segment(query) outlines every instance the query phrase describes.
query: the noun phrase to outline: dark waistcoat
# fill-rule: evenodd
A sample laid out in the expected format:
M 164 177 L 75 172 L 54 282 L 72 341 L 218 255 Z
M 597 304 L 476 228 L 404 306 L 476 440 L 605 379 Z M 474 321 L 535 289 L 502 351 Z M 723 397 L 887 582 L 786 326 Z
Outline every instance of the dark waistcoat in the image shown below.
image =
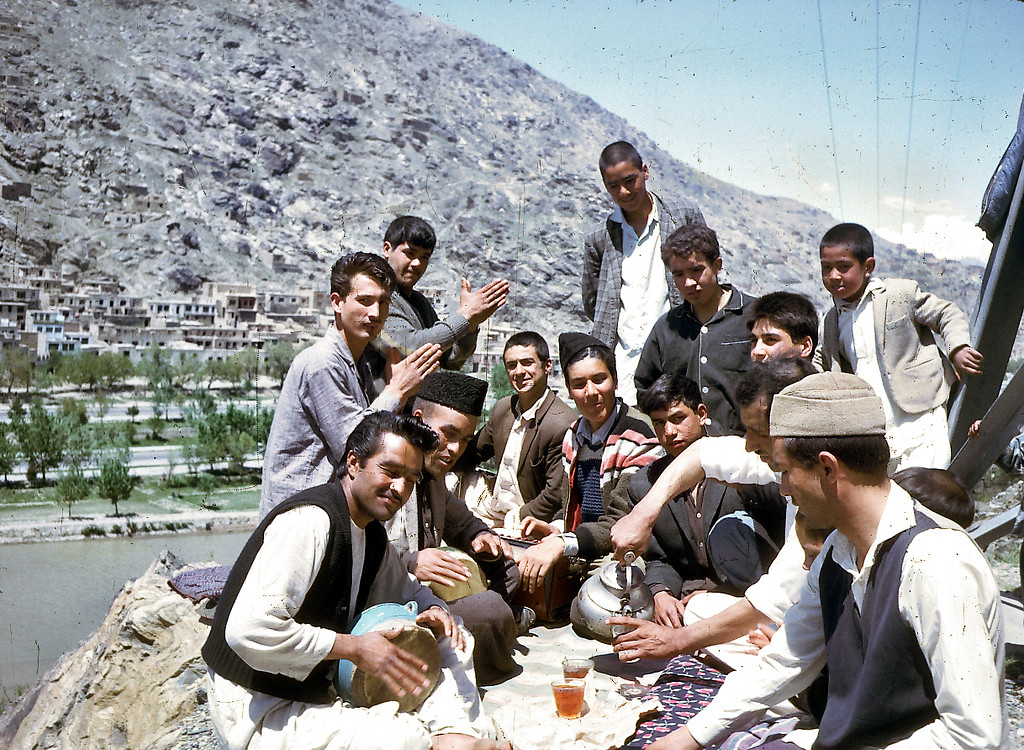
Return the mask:
M 374 520 L 366 528 L 366 554 L 354 613 L 350 612 L 352 559 L 350 519 L 346 497 L 338 481 L 302 491 L 273 509 L 252 534 L 232 568 L 217 606 L 213 626 L 201 654 L 215 673 L 245 688 L 284 699 L 314 703 L 329 703 L 330 664 L 325 661 L 316 666 L 306 679 L 301 681 L 281 675 L 258 671 L 245 663 L 226 643 L 224 632 L 227 621 L 240 589 L 263 542 L 266 529 L 279 514 L 300 506 L 314 505 L 323 509 L 331 519 L 326 555 L 319 571 L 295 616 L 295 621 L 346 633 L 353 617 L 364 609 L 370 587 L 377 574 L 386 549 L 387 537 L 383 526 Z
M 833 560 L 830 552 L 821 569 L 819 582 L 828 664 L 828 696 L 814 748 L 846 748 L 867 745 L 885 746 L 934 721 L 938 716 L 934 703 L 936 693 L 929 667 L 912 628 L 900 615 L 898 600 L 903 561 L 909 544 L 919 533 L 938 526 L 929 518 L 915 509 L 916 524 L 882 544 L 868 580 L 862 610 L 857 607 L 852 592 L 852 576 Z

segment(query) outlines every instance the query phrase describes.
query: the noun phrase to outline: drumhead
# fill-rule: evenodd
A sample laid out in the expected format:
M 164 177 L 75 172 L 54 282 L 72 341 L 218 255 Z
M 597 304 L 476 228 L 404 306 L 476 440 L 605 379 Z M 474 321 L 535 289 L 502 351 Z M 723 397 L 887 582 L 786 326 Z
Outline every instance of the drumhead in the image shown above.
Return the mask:
M 384 630 L 394 626 L 401 626 L 401 632 L 390 641 L 397 646 L 415 655 L 427 664 L 426 674 L 429 679 L 429 687 L 418 695 L 408 693 L 399 699 L 382 679 L 357 667 L 353 671 L 350 700 L 355 706 L 369 707 L 389 701 L 398 701 L 400 711 L 412 711 L 419 707 L 433 690 L 440 676 L 441 655 L 437 639 L 429 629 L 412 623 L 391 622 L 374 629 Z

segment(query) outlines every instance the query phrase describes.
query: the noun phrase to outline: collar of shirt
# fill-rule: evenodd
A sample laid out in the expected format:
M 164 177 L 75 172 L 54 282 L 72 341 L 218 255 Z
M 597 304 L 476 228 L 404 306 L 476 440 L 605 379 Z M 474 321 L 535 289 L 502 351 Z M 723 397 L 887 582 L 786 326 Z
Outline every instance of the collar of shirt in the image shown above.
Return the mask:
M 523 423 L 529 423 L 536 419 L 538 413 L 541 407 L 547 400 L 552 392 L 548 388 L 542 397 L 535 402 L 531 407 L 524 412 L 520 413 L 519 408 L 519 399 L 517 395 L 512 402 L 512 412 L 514 417 L 514 421 L 519 421 Z
M 601 447 L 609 436 L 615 424 L 627 408 L 623 401 L 617 397 L 615 407 L 610 417 L 601 427 L 596 433 L 592 433 L 590 424 L 586 419 L 581 418 L 576 434 L 580 441 L 585 441 L 594 449 Z
M 868 302 L 868 300 L 882 290 L 883 286 L 882 282 L 874 278 L 870 278 L 867 283 L 863 294 L 855 301 L 850 302 L 835 300 L 835 305 L 840 314 L 855 312 Z
M 344 360 L 355 367 L 355 362 L 351 352 L 342 334 L 333 323 L 329 327 L 324 337 L 334 340 Z
M 652 231 L 654 226 L 659 222 L 659 212 L 657 202 L 653 194 L 651 194 L 652 208 L 643 231 L 637 236 L 638 243 Z M 631 231 L 636 231 L 632 227 L 626 220 L 622 211 L 621 207 L 617 206 L 610 215 L 610 220 L 620 224 L 625 232 L 627 228 Z
M 837 530 L 829 537 L 832 543 L 832 559 L 853 577 L 854 581 L 867 581 L 878 551 L 881 545 L 898 534 L 914 526 L 916 522 L 914 501 L 907 492 L 891 481 L 889 494 L 878 525 L 875 537 L 866 555 L 863 568 L 858 569 L 856 562 L 857 552 L 853 544 Z M 816 560 L 816 567 L 820 569 L 820 563 Z M 818 555 L 823 561 L 825 555 Z

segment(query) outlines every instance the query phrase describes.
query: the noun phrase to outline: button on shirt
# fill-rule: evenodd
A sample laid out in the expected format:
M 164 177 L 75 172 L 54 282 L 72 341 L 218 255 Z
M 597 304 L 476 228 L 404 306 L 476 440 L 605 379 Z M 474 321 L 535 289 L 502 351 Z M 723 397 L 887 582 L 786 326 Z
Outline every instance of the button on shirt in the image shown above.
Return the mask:
M 626 220 L 620 208 L 616 208 L 610 218 L 622 225 L 622 283 L 620 289 L 621 306 L 618 323 L 615 357 L 618 379 L 619 395 L 629 404 L 636 404 L 636 394 L 633 382 L 633 374 L 645 343 L 655 323 L 670 308 L 665 268 L 661 255 L 660 225 L 657 201 L 653 201 L 653 207 L 645 228 L 639 236 Z

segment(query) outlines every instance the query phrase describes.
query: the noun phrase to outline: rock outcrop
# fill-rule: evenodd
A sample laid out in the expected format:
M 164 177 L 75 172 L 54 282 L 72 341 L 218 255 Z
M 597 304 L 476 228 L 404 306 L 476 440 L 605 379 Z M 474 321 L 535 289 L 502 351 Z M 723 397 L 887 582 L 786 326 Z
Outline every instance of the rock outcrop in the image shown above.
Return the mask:
M 200 623 L 196 606 L 168 587 L 168 578 L 184 566 L 172 553 L 165 551 L 141 577 L 125 585 L 98 630 L 75 651 L 67 654 L 14 705 L 0 717 L 0 746 L 13 750 L 115 750 L 119 748 L 143 748 L 147 750 L 170 750 L 178 745 L 185 722 L 189 723 L 205 693 L 203 686 L 206 667 L 199 653 L 209 628 Z

